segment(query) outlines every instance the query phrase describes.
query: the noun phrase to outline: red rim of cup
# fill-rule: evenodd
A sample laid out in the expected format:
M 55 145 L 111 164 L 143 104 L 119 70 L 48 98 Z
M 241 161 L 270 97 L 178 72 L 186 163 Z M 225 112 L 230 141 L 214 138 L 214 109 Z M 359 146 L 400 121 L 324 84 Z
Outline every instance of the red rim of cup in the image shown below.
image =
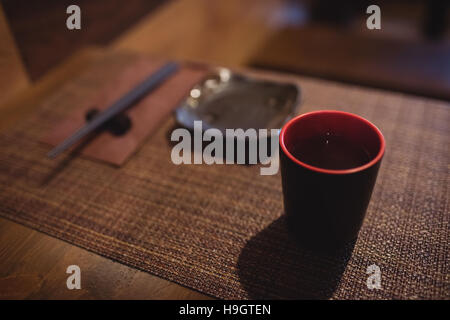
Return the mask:
M 373 124 L 369 121 L 357 115 L 350 113 L 342 111 L 328 110 L 322 110 L 318 111 L 314 111 L 302 114 L 293 118 L 284 125 L 280 133 L 279 140 L 280 145 L 284 153 L 293 161 L 299 165 L 308 169 L 314 171 L 327 174 L 349 174 L 359 172 L 364 170 L 372 166 L 381 160 L 384 154 L 385 148 L 385 141 L 383 136 L 380 130 Z M 378 154 L 369 162 L 361 166 L 348 169 L 340 170 L 325 169 L 307 164 L 294 157 L 287 149 L 284 142 L 285 132 L 293 123 L 298 121 L 303 118 L 307 117 L 314 114 L 323 114 L 325 113 L 340 114 L 355 118 L 363 122 L 368 125 L 371 129 L 375 131 L 377 135 L 380 140 L 380 146 Z

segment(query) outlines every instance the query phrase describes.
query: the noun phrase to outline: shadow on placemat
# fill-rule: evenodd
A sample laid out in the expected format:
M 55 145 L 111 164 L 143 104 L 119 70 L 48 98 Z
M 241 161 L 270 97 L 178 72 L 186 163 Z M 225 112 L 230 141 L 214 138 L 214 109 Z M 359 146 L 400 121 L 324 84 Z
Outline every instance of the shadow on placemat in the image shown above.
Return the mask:
M 336 289 L 353 251 L 354 242 L 338 252 L 330 253 L 320 253 L 300 248 L 288 232 L 285 216 L 283 215 L 251 238 L 241 252 L 238 262 L 238 272 L 241 283 L 251 299 L 327 299 L 331 297 Z

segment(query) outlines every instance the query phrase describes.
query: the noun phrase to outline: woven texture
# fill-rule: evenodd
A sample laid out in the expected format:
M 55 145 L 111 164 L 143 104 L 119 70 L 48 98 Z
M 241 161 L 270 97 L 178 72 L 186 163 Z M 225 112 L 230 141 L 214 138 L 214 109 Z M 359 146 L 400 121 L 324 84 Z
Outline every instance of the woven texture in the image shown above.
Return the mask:
M 114 54 L 105 59 L 49 97 L 40 105 L 36 114 L 0 135 L 0 215 L 115 260 L 151 273 L 219 298 L 375 298 L 379 299 L 450 298 L 449 259 L 449 214 L 448 209 L 450 110 L 448 104 L 433 100 L 298 77 L 303 93 L 301 112 L 329 108 L 356 113 L 375 123 L 385 135 L 387 148 L 369 208 L 357 242 L 352 249 L 330 255 L 321 255 L 298 248 L 287 233 L 283 215 L 280 175 L 260 176 L 258 166 L 226 165 L 174 165 L 170 159 L 171 146 L 168 137 L 174 126 L 174 119 L 168 119 L 125 165 L 118 168 L 84 158 L 65 155 L 55 161 L 44 157 L 49 147 L 37 140 L 52 125 L 74 110 L 106 80 L 111 78 L 136 58 L 130 55 Z M 377 264 L 381 271 L 381 290 L 369 290 L 366 285 L 368 265 Z

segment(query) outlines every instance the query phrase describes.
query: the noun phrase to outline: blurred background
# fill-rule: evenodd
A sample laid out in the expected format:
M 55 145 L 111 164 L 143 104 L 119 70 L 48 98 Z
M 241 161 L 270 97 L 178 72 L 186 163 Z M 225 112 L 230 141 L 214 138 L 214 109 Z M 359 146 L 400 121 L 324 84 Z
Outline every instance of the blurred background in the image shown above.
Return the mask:
M 0 90 L 5 101 L 9 92 L 15 93 L 36 82 L 71 56 L 86 47 L 100 46 L 110 50 L 125 49 L 169 58 L 198 61 L 227 66 L 247 66 L 294 73 L 442 99 L 450 100 L 450 50 L 449 1 L 439 0 L 342 1 L 320 0 L 152 0 L 38 0 L 2 0 L 0 11 Z M 66 7 L 76 3 L 81 9 L 81 30 L 67 30 L 66 25 Z M 381 30 L 366 29 L 367 7 L 376 3 L 381 9 Z

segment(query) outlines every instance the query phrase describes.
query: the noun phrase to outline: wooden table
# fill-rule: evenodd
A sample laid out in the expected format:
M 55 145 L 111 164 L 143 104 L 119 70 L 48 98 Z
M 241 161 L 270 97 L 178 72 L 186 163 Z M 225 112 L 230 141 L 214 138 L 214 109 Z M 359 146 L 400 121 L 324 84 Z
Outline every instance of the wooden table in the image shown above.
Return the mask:
M 0 299 L 208 299 L 209 297 L 176 284 L 112 261 L 67 243 L 0 217 Z M 183 1 L 172 1 L 147 17 L 117 40 L 107 50 L 123 49 L 183 60 L 193 60 L 231 66 L 240 66 L 245 64 L 247 60 L 266 38 L 270 36 L 277 28 L 271 24 L 267 24 L 267 20 L 275 7 L 279 5 L 280 1 L 267 1 L 261 7 L 259 0 L 243 1 L 238 0 L 214 2 L 207 0 L 187 0 Z M 91 48 L 80 52 L 42 78 L 40 81 L 28 88 L 21 80 L 14 81 L 14 90 L 9 91 L 15 98 L 0 106 L 0 130 L 9 126 L 29 113 L 48 94 L 56 90 L 68 80 L 102 55 L 102 50 Z M 81 290 L 68 290 L 66 286 L 67 277 L 66 268 L 73 264 L 81 266 Z
M 202 299 L 208 297 L 152 275 L 120 264 L 39 232 L 0 217 L 0 299 L 151 299 Z M 80 52 L 53 72 L 49 74 L 8 105 L 3 107 L 0 128 L 4 128 L 20 118 L 23 114 L 33 110 L 34 106 L 49 93 L 57 89 L 66 80 L 87 67 L 94 61 L 102 56 L 102 51 L 97 49 L 88 49 Z M 66 286 L 66 267 L 73 264 L 80 266 L 82 274 L 82 290 L 68 290 Z
M 26 73 L 18 51 L 5 17 L 1 4 L 0 5 L 0 37 L 1 41 L 0 52 L 0 88 L 1 92 L 0 97 L 0 106 L 16 94 L 27 87 L 29 84 L 29 79 Z
M 69 79 L 103 56 L 106 50 L 130 50 L 174 59 L 198 61 L 226 66 L 237 67 L 246 65 L 255 52 L 279 27 L 272 14 L 284 0 L 270 0 L 261 5 L 261 0 L 233 0 L 221 1 L 199 0 L 173 0 L 145 18 L 105 49 L 88 48 L 79 52 L 45 76 L 38 82 L 30 86 L 26 76 L 19 76 L 19 81 L 0 73 L 0 81 L 11 82 L 11 94 L 14 98 L 0 104 L 0 130 L 11 125 L 33 110 L 38 103 L 50 93 L 55 91 Z M 187 299 L 208 299 L 209 297 L 176 284 L 112 261 L 57 239 L 4 219 L 0 217 L 0 299 Z M 66 286 L 66 267 L 73 264 L 80 266 L 82 275 L 81 290 L 68 290 Z M 21 70 L 20 61 L 15 58 L 17 62 L 17 70 Z

